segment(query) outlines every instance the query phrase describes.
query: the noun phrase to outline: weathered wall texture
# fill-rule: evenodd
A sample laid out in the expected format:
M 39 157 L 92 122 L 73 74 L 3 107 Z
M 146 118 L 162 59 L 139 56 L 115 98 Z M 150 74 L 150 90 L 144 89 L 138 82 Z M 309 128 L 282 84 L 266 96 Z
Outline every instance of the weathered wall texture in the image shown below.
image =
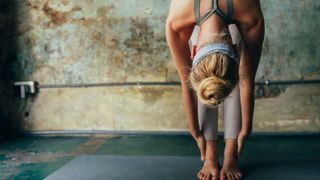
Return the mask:
M 12 87 L 5 87 L 14 81 L 27 80 L 34 80 L 42 84 L 66 84 L 112 82 L 151 81 L 170 82 L 179 80 L 165 40 L 164 26 L 170 1 L 144 0 L 27 0 L 23 1 L 3 1 L 0 14 L 1 40 L 1 67 L 1 100 L 2 124 L 10 126 L 12 118 L 17 120 L 23 130 L 188 130 L 182 106 L 180 86 L 102 87 L 40 89 L 40 94 L 26 105 L 12 96 Z M 266 35 L 261 63 L 258 70 L 257 79 L 285 80 L 290 79 L 311 79 L 320 78 L 320 67 L 318 46 L 320 42 L 319 30 L 320 22 L 320 1 L 312 0 L 296 0 L 272 1 L 262 0 L 262 6 L 265 14 L 266 26 Z M 267 99 L 258 86 L 254 124 L 254 131 L 320 131 L 319 110 L 320 100 L 319 85 L 298 85 L 294 86 L 270 86 Z M 29 116 L 23 119 L 24 115 L 22 110 L 30 110 Z M 223 130 L 221 122 L 219 129 Z
M 263 54 L 257 75 L 257 79 L 264 79 L 268 78 L 276 80 L 291 79 L 305 79 L 320 78 L 320 61 L 319 63 L 320 53 L 317 47 L 320 42 L 319 30 L 320 20 L 320 2 L 315 0 L 286 0 L 282 1 L 270 0 L 261 1 L 265 17 L 266 25 L 266 35 L 264 45 Z
M 27 78 L 38 80 L 41 83 L 60 83 L 105 82 L 144 81 L 164 81 L 177 80 L 175 72 L 170 60 L 165 39 L 163 25 L 165 21 L 168 2 L 156 1 L 107 1 L 103 0 L 95 1 L 84 0 L 78 1 L 57 0 L 51 1 L 31 1 L 22 1 L 19 9 L 24 15 L 20 18 L 18 23 L 21 34 L 19 44 L 21 50 L 18 55 L 20 58 L 20 67 L 25 68 L 22 73 Z

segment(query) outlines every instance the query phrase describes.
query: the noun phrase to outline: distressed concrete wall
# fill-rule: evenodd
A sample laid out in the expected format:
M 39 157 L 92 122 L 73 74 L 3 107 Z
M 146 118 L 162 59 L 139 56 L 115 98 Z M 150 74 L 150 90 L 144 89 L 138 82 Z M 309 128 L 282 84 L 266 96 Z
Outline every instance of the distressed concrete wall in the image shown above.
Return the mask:
M 151 81 L 171 82 L 179 80 L 165 40 L 164 25 L 170 1 L 140 0 L 27 0 L 23 1 L 3 1 L 0 17 L 1 31 L 1 92 L 1 111 L 3 115 L 3 124 L 12 124 L 11 120 L 16 119 L 23 130 L 188 130 L 182 106 L 180 86 L 122 87 L 99 87 L 42 89 L 37 97 L 24 103 L 13 97 L 12 89 L 5 86 L 19 80 L 34 80 L 42 84 L 66 84 L 112 82 Z M 270 79 L 275 80 L 320 78 L 320 55 L 316 48 L 320 42 L 319 32 L 320 18 L 320 2 L 313 0 L 296 0 L 272 1 L 261 0 L 266 22 L 266 35 L 261 63 L 258 70 L 257 79 Z M 271 86 L 261 91 L 262 87 L 257 87 L 257 95 L 254 125 L 254 131 L 320 131 L 319 110 L 320 101 L 319 85 L 296 86 Z M 223 130 L 222 120 L 218 129 Z M 25 116 L 25 110 L 31 112 Z M 267 95 L 262 93 L 268 91 Z
M 315 0 L 286 0 L 284 1 L 268 0 L 261 1 L 265 17 L 266 25 L 266 34 L 261 62 L 257 75 L 257 79 L 264 79 L 268 78 L 276 80 L 289 79 L 304 79 L 319 78 L 320 72 L 320 62 L 319 64 L 320 53 L 317 49 L 317 47 L 320 42 L 319 29 L 320 21 L 320 2 Z

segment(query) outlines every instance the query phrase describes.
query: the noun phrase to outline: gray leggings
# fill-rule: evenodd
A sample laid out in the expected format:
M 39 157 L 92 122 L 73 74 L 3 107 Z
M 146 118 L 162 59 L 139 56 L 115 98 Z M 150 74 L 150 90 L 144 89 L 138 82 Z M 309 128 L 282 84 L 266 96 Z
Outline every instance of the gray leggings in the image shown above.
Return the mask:
M 224 119 L 224 139 L 237 139 L 238 134 L 241 128 L 241 109 L 239 91 L 239 85 L 237 85 L 230 94 L 221 105 L 223 105 Z M 202 103 L 198 99 L 198 120 L 200 129 L 203 133 L 206 140 L 217 140 L 218 130 L 218 107 L 210 108 Z
M 221 105 L 223 105 L 224 119 L 224 139 L 237 139 L 237 137 L 241 128 L 241 109 L 240 98 L 239 85 L 238 83 L 230 94 L 224 101 Z M 213 108 L 209 108 L 198 100 L 198 120 L 200 129 L 203 133 L 206 140 L 217 140 L 218 128 L 218 107 Z M 229 30 L 232 37 L 233 43 L 237 45 L 238 52 L 241 52 L 241 48 L 242 44 L 241 40 L 240 35 L 235 25 L 229 25 Z

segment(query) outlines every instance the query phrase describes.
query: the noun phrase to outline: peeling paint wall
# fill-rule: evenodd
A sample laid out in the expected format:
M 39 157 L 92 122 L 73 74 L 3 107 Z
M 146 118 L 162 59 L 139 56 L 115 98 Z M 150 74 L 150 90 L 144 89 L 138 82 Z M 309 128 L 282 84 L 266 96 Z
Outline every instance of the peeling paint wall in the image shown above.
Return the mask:
M 24 18 L 19 21 L 19 28 L 22 32 L 21 37 L 20 47 L 27 50 L 19 52 L 20 62 L 20 67 L 24 67 L 24 76 L 29 79 L 33 79 L 46 84 L 65 83 L 104 82 L 145 81 L 169 81 L 177 78 L 173 68 L 168 69 L 168 64 L 171 64 L 164 35 L 164 24 L 168 2 L 164 3 L 161 1 L 106 1 L 102 0 L 96 1 L 90 1 L 86 0 L 78 1 L 34 1 L 30 0 L 21 2 L 19 10 L 25 13 Z M 160 12 L 157 7 L 162 7 Z M 27 46 L 31 49 L 23 48 Z
M 264 0 L 261 3 L 263 8 L 266 25 L 266 34 L 263 49 L 263 54 L 257 75 L 257 79 L 265 79 L 267 78 L 275 80 L 298 79 L 304 79 L 319 78 L 320 72 L 320 65 L 319 61 L 320 53 L 317 47 L 320 42 L 319 30 L 320 22 L 320 2 L 315 0 L 292 0 L 278 1 L 274 0 L 270 1 Z
M 13 81 L 34 80 L 42 84 L 62 84 L 145 81 L 170 82 L 179 80 L 165 40 L 164 26 L 170 1 L 140 0 L 35 0 L 15 1 L 3 0 L 0 8 L 1 62 L 0 66 L 1 118 L 2 127 L 17 127 L 27 130 L 188 130 L 182 106 L 181 91 L 180 86 L 126 87 L 102 87 L 41 89 L 39 95 L 34 99 L 24 102 L 14 97 L 11 86 Z M 262 58 L 257 75 L 257 80 L 267 79 L 276 80 L 320 78 L 320 55 L 316 48 L 320 43 L 319 31 L 320 19 L 320 2 L 313 0 L 296 0 L 272 1 L 261 0 L 266 22 L 266 34 Z M 258 87 L 256 92 L 257 98 L 254 125 L 254 131 L 320 131 L 319 113 L 320 85 L 296 86 L 271 86 L 267 88 L 268 95 Z M 223 131 L 221 118 L 219 130 Z M 12 119 L 20 123 L 13 123 Z

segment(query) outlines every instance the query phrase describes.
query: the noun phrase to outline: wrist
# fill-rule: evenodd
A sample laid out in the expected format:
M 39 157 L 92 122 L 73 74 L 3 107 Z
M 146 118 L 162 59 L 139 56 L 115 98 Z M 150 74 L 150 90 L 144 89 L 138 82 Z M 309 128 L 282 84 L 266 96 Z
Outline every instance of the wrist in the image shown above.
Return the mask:
M 201 136 L 201 132 L 199 131 L 191 131 L 191 134 L 194 139 L 195 139 Z
M 241 129 L 241 133 L 248 135 L 250 135 L 252 132 L 252 127 L 248 126 L 249 127 L 242 127 Z

